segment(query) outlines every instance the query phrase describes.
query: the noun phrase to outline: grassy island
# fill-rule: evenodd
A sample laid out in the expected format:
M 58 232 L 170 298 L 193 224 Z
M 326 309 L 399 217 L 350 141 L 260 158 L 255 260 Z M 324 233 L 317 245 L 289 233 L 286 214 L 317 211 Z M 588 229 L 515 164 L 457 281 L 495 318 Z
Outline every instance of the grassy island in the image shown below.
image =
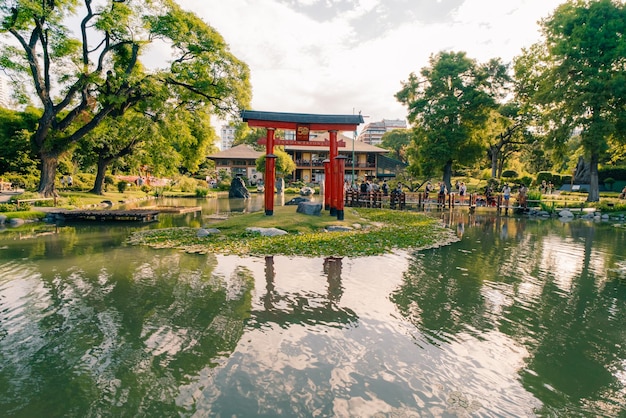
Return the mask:
M 344 221 L 339 221 L 325 214 L 318 216 L 310 216 L 297 213 L 294 206 L 275 207 L 274 216 L 267 216 L 262 212 L 234 215 L 225 220 L 213 222 L 205 227 L 219 229 L 219 233 L 198 237 L 198 228 L 172 228 L 135 232 L 128 241 L 135 245 L 146 245 L 156 248 L 176 248 L 195 253 L 214 253 L 256 256 L 273 255 L 302 256 L 363 256 L 378 255 L 391 252 L 395 249 L 418 249 L 434 247 L 455 241 L 456 237 L 451 230 L 446 228 L 437 219 L 418 213 L 380 209 L 346 208 Z M 287 235 L 268 237 L 246 231 L 247 227 L 277 228 L 287 231 Z M 346 231 L 330 232 L 326 229 L 332 226 L 340 226 L 352 228 Z

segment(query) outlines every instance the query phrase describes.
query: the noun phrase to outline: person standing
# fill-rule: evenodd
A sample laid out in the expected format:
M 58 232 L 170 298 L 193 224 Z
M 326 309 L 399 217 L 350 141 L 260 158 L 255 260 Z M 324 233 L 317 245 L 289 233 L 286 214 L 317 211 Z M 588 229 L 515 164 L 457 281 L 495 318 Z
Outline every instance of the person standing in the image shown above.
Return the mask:
M 460 197 L 459 201 L 462 206 L 465 202 L 465 196 L 467 193 L 467 187 L 464 182 L 461 182 L 459 188 L 459 193 Z
M 438 205 L 443 206 L 445 206 L 445 198 L 447 190 L 446 186 L 444 182 L 440 182 L 439 184 L 438 201 Z
M 519 188 L 518 195 L 519 206 L 525 209 L 526 209 L 527 205 L 527 190 L 525 185 L 521 184 Z
M 381 189 L 382 187 L 383 196 L 388 196 L 389 192 L 389 187 L 387 183 L 387 180 L 384 180 Z
M 511 190 L 511 188 L 505 183 L 502 189 L 502 192 L 504 201 L 504 205 L 508 210 L 509 205 Z

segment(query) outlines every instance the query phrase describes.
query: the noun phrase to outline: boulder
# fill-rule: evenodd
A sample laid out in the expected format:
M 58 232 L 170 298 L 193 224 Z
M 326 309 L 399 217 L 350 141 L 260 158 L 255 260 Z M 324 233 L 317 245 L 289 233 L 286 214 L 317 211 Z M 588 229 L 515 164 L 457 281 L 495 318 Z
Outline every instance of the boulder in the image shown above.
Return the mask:
M 331 232 L 346 232 L 351 231 L 354 229 L 353 228 L 345 226 L 335 225 L 331 225 L 327 227 L 326 226 L 326 231 Z
M 560 217 L 569 218 L 573 218 L 574 216 L 574 214 L 570 211 L 566 209 L 559 211 L 559 215 Z
M 13 218 L 8 222 L 13 226 L 20 226 L 24 224 L 25 224 L 25 220 L 20 218 Z
M 219 234 L 221 232 L 219 229 L 215 228 L 200 228 L 197 233 L 197 237 L 201 238 L 204 237 L 215 234 Z
M 229 193 L 229 198 L 250 198 L 250 192 L 246 187 L 242 178 L 236 176 L 232 181 L 230 186 Z
M 0 225 L 4 224 L 6 221 L 7 217 L 4 215 L 0 215 Z
M 307 186 L 300 188 L 300 194 L 303 196 L 309 196 L 314 194 L 315 192 L 316 191 L 312 188 Z
M 322 203 L 308 202 L 300 202 L 296 211 L 297 213 L 301 213 L 307 215 L 315 215 L 317 216 L 321 214 L 322 207 Z
M 309 199 L 307 199 L 303 197 L 297 197 L 293 198 L 284 204 L 287 205 L 299 205 L 299 203 L 304 202 L 309 202 Z
M 247 233 L 248 232 L 261 234 L 259 235 L 263 236 L 267 236 L 269 237 L 283 235 L 289 234 L 285 231 L 277 228 L 269 228 L 253 227 L 250 227 L 246 228 Z

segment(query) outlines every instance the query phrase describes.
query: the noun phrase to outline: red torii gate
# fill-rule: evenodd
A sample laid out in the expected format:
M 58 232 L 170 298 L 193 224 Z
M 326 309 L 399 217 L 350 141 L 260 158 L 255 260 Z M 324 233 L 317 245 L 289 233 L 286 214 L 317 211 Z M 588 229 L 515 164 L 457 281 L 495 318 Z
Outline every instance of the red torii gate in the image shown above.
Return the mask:
M 338 155 L 338 146 L 345 146 L 345 141 L 337 142 L 337 131 L 355 131 L 358 125 L 364 122 L 362 115 L 330 115 L 272 112 L 245 110 L 241 112 L 242 119 L 251 127 L 260 127 L 268 129 L 266 140 L 260 139 L 258 143 L 265 143 L 266 147 L 265 182 L 264 200 L 266 216 L 273 216 L 275 173 L 275 155 L 273 154 L 275 145 L 302 145 L 329 146 L 329 162 L 324 164 L 325 176 L 325 198 L 331 215 L 336 216 L 339 221 L 344 219 L 344 184 L 345 157 Z M 278 140 L 273 137 L 276 129 L 294 130 L 296 134 L 296 140 Z M 329 141 L 309 141 L 309 131 L 329 131 Z

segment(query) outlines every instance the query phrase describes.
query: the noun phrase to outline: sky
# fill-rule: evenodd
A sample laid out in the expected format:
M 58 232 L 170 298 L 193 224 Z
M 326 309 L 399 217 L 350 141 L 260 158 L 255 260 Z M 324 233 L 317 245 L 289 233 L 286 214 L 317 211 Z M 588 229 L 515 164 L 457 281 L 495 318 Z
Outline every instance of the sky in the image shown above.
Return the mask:
M 429 57 L 441 51 L 462 51 L 480 63 L 499 57 L 508 64 L 528 46 L 542 39 L 538 20 L 549 17 L 562 0 L 176 0 L 184 9 L 193 11 L 223 36 L 233 54 L 250 66 L 253 93 L 251 110 L 304 113 L 333 114 L 363 113 L 366 123 L 389 119 L 405 119 L 408 111 L 394 97 L 411 72 L 418 74 L 428 63 Z

